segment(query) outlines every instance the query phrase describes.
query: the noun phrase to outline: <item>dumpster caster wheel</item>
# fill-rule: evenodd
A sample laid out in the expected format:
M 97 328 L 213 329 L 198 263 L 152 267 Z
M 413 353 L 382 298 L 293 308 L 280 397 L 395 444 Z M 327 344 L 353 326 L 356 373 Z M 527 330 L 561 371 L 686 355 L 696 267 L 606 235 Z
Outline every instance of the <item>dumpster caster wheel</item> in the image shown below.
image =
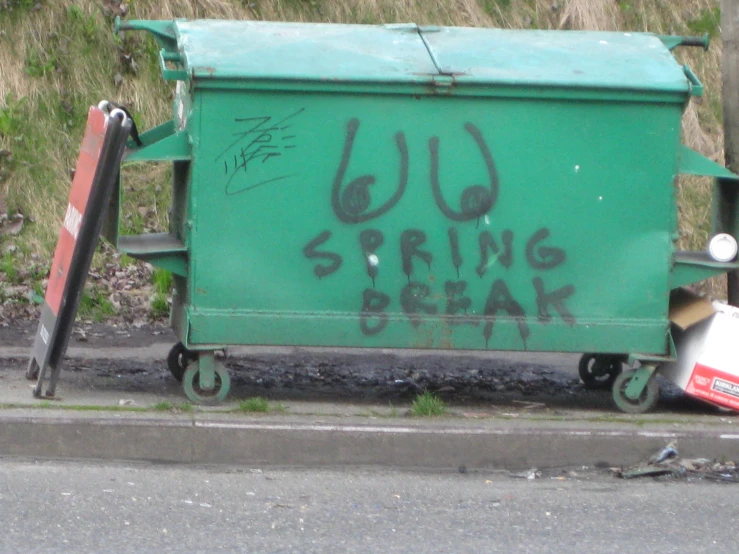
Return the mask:
M 199 404 L 217 404 L 224 400 L 228 394 L 230 389 L 230 377 L 227 369 L 223 364 L 215 363 L 213 368 L 215 375 L 214 386 L 211 390 L 201 389 L 199 365 L 194 365 L 186 369 L 183 375 L 183 388 L 188 398 L 193 402 Z
M 627 397 L 625 393 L 628 386 L 635 374 L 637 370 L 631 369 L 622 373 L 616 378 L 612 388 L 613 398 L 616 405 L 622 412 L 633 414 L 640 414 L 648 412 L 655 407 L 659 398 L 659 385 L 654 378 L 650 379 L 638 399 L 632 399 Z
M 189 364 L 197 360 L 197 354 L 194 352 L 185 348 L 182 342 L 178 342 L 171 349 L 167 357 L 167 361 L 168 367 L 171 373 L 177 381 L 182 382 L 184 374 Z
M 611 388 L 616 379 L 623 369 L 623 364 L 622 357 L 617 355 L 610 355 L 586 353 L 581 357 L 578 368 L 580 378 L 586 388 L 590 389 Z

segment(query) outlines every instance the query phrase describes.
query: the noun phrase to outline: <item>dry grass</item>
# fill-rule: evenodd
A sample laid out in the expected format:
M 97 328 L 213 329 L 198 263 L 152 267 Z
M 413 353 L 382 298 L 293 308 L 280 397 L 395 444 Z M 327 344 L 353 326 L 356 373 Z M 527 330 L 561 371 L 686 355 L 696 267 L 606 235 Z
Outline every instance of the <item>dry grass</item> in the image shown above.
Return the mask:
M 149 127 L 168 118 L 173 87 L 160 79 L 152 41 L 139 33 L 130 33 L 117 42 L 110 31 L 112 20 L 103 15 L 99 6 L 112 0 L 78 0 L 74 2 L 45 1 L 41 10 L 18 8 L 11 14 L 0 12 L 0 108 L 7 110 L 20 98 L 26 99 L 15 111 L 23 123 L 21 136 L 0 135 L 0 148 L 15 153 L 12 174 L 0 183 L 0 200 L 6 198 L 11 209 L 22 212 L 36 223 L 27 227 L 21 239 L 25 251 L 48 256 L 54 244 L 68 188 L 68 171 L 74 164 L 87 106 L 105 97 L 129 106 L 142 127 Z M 651 31 L 658 33 L 691 34 L 712 29 L 716 0 L 251 0 L 131 0 L 131 19 L 213 18 L 368 23 L 409 22 L 424 24 L 525 28 Z M 706 97 L 689 105 L 683 123 L 684 143 L 721 163 L 722 159 L 720 40 L 715 40 L 710 52 L 682 49 L 677 57 L 690 64 L 706 85 Z M 681 247 L 702 249 L 708 238 L 710 181 L 691 178 L 679 180 Z M 135 168 L 128 170 L 133 190 L 128 191 L 126 211 L 135 213 L 142 205 L 156 208 L 148 223 L 159 228 L 166 226 L 166 199 L 153 188 L 167 177 L 160 169 Z M 131 54 L 135 67 L 124 61 L 118 52 Z M 711 283 L 712 292 L 719 293 L 721 284 Z M 10 4 L 35 4 L 18 0 Z
M 562 11 L 562 15 L 559 24 L 559 28 L 568 29 L 580 29 L 607 31 L 618 30 L 620 22 L 617 13 L 618 8 L 616 3 L 609 0 L 569 0 Z

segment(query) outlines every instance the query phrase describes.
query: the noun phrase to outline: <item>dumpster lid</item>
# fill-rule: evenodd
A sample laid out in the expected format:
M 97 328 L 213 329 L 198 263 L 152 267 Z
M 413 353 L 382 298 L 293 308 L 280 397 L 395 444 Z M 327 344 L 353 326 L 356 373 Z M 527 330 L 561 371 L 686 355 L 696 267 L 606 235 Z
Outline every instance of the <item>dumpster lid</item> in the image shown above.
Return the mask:
M 613 32 L 512 30 L 450 27 L 420 27 L 414 24 L 364 25 L 208 20 L 173 21 L 180 48 L 185 56 L 187 67 L 196 79 L 221 79 L 318 81 L 327 84 L 346 82 L 428 83 L 443 75 L 452 77 L 456 85 L 539 87 L 566 89 L 607 89 L 688 93 L 690 85 L 681 67 L 661 40 L 654 34 Z
M 689 92 L 689 84 L 683 70 L 668 49 L 656 35 L 641 33 L 576 31 L 511 30 L 449 27 L 427 28 L 422 27 L 421 31 L 440 72 L 454 76 L 457 83 L 495 84 L 573 88 L 598 88 L 648 91 Z
M 397 82 L 421 83 L 430 81 L 436 70 L 415 24 L 377 26 L 359 25 L 207 20 L 174 21 L 180 46 L 186 57 L 188 67 L 196 78 L 239 79 L 262 79 L 326 81 Z

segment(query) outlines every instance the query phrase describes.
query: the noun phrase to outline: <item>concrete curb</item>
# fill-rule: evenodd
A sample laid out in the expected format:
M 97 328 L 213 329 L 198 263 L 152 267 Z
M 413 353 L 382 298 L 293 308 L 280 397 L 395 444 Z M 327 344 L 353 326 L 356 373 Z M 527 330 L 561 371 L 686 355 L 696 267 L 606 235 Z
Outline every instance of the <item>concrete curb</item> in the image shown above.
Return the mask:
M 207 416 L 183 417 L 95 413 L 95 417 L 70 417 L 62 411 L 39 416 L 9 411 L 0 415 L 0 455 L 18 457 L 166 462 L 171 463 L 222 464 L 258 467 L 374 466 L 413 469 L 456 469 L 461 466 L 471 469 L 519 469 L 576 466 L 622 466 L 641 462 L 671 440 L 677 440 L 681 456 L 739 459 L 739 434 L 730 428 L 676 430 L 654 426 L 647 428 L 629 424 L 575 426 L 568 422 L 517 422 L 489 420 L 479 425 L 455 425 L 447 419 L 402 425 L 395 422 L 384 424 L 339 423 L 297 422 L 242 417 L 237 420 L 221 420 Z

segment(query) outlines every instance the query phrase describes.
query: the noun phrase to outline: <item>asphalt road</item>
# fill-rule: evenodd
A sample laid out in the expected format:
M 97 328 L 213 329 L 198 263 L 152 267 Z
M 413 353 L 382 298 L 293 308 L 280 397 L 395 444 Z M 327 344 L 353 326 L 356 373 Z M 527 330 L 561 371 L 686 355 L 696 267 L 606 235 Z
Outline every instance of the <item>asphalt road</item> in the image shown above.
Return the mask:
M 739 516 L 735 486 L 701 481 L 618 480 L 602 470 L 558 470 L 531 481 L 504 473 L 414 473 L 387 471 L 216 469 L 156 465 L 103 465 L 76 463 L 15 461 L 0 459 L 0 510 L 4 527 L 0 537 L 0 552 L 253 552 L 411 552 L 527 552 L 608 553 L 736 552 L 736 523 Z

